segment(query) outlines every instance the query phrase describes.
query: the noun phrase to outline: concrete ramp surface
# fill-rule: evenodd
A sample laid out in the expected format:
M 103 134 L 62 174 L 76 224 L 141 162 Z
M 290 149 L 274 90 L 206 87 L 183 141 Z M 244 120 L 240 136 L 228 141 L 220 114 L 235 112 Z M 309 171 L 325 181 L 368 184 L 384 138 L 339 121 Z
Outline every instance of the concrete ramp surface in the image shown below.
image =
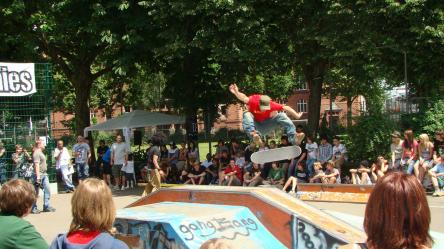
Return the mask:
M 287 247 L 274 237 L 248 208 L 239 206 L 204 204 L 176 202 L 162 202 L 158 203 L 127 208 L 118 211 L 115 226 L 119 232 L 133 237 L 130 243 L 132 248 L 154 249 L 161 248 L 183 248 L 198 249 L 205 242 L 211 239 L 224 239 L 228 244 L 232 244 L 235 248 L 250 249 L 266 249 L 273 248 L 278 249 Z M 124 239 L 127 243 L 129 239 Z

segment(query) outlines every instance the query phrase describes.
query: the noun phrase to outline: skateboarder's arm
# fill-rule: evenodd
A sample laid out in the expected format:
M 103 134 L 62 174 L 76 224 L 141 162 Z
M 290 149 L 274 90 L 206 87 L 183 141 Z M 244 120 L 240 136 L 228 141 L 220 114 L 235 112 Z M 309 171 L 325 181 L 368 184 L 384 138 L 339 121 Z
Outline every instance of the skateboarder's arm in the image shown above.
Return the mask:
M 284 111 L 285 111 L 292 116 L 297 119 L 300 119 L 302 115 L 302 113 L 301 112 L 297 112 L 292 108 L 290 106 L 284 105 L 283 107 Z
M 236 84 L 231 84 L 229 88 L 230 92 L 236 96 L 240 101 L 246 104 L 248 104 L 249 100 L 248 96 L 238 90 L 238 88 Z

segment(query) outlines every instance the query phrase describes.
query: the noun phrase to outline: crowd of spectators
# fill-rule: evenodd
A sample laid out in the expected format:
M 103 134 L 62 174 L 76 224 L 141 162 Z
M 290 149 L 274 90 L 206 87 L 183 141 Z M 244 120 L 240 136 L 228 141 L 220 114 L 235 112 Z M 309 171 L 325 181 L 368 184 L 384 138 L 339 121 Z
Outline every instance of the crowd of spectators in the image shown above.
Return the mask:
M 390 147 L 391 151 L 389 156 L 385 158 L 383 155 L 377 157 L 374 162 L 362 161 L 357 169 L 351 169 L 350 171 L 353 184 L 372 184 L 389 172 L 398 171 L 413 175 L 417 178 L 418 182 L 422 184 L 424 188 L 429 189 L 434 191 L 433 196 L 439 196 L 443 195 L 444 179 L 444 130 L 437 131 L 433 143 L 427 134 L 420 134 L 416 140 L 412 130 L 405 130 L 403 138 L 399 132 L 392 133 L 392 141 Z
M 347 149 L 338 135 L 330 139 L 322 134 L 318 142 L 314 139 L 305 135 L 302 126 L 297 126 L 296 143 L 303 151 L 297 158 L 258 165 L 251 161 L 251 156 L 254 152 L 286 146 L 291 146 L 286 136 L 282 136 L 278 144 L 275 140 L 269 140 L 258 145 L 254 143 L 244 145 L 235 139 L 228 142 L 220 140 L 216 146 L 213 154 L 207 154 L 205 161 L 200 162 L 198 147 L 193 143 L 183 143 L 179 146 L 172 142 L 161 149 L 160 162 L 162 170 L 162 181 L 166 183 L 173 183 L 203 185 L 247 186 L 252 187 L 263 185 L 275 186 L 291 193 L 295 192 L 298 183 L 313 183 L 336 184 L 342 183 L 371 185 L 389 172 L 399 171 L 414 175 L 427 188 L 434 189 L 434 196 L 441 195 L 444 184 L 444 131 L 437 131 L 433 143 L 426 134 L 418 135 L 418 142 L 411 130 L 405 130 L 403 138 L 399 132 L 393 132 L 390 148 L 390 155 L 381 155 L 373 160 L 364 160 L 360 162 L 357 168 L 352 167 L 348 172 L 343 171 L 344 166 L 351 163 L 348 157 Z
M 213 154 L 207 154 L 205 161 L 200 163 L 198 147 L 193 143 L 181 143 L 179 149 L 173 141 L 168 146 L 162 146 L 160 156 L 160 162 L 162 170 L 162 181 L 169 183 L 178 183 L 200 185 L 248 186 L 253 187 L 261 185 L 274 186 L 286 190 L 291 186 L 294 192 L 298 182 L 341 183 L 340 170 L 347 160 L 346 149 L 338 137 L 333 137 L 333 145 L 329 144 L 328 137 L 322 136 L 319 144 L 313 139 L 305 135 L 302 126 L 297 126 L 296 133 L 296 144 L 301 147 L 302 152 L 297 158 L 267 163 L 262 165 L 256 164 L 251 161 L 251 156 L 254 152 L 292 145 L 284 134 L 278 143 L 274 140 L 270 140 L 257 144 L 253 142 L 245 145 L 235 139 L 226 142 L 222 140 L 218 141 Z M 142 169 L 141 175 L 145 175 L 146 169 Z
M 338 136 L 330 138 L 323 135 L 317 140 L 305 135 L 302 126 L 296 126 L 296 144 L 301 147 L 302 152 L 297 158 L 272 162 L 261 165 L 254 164 L 251 160 L 251 155 L 257 151 L 272 149 L 291 145 L 285 135 L 278 141 L 269 139 L 259 144 L 253 142 L 246 145 L 235 139 L 228 141 L 220 140 L 213 149 L 214 154 L 208 154 L 202 162 L 198 146 L 193 142 L 183 142 L 178 145 L 174 142 L 167 143 L 159 142 L 157 150 L 150 152 L 155 154 L 159 169 L 154 189 L 160 188 L 160 182 L 176 184 L 244 186 L 253 187 L 261 185 L 275 186 L 291 193 L 296 192 L 298 183 L 316 183 L 331 184 L 346 183 L 371 185 L 388 172 L 399 171 L 414 175 L 424 187 L 434 191 L 433 196 L 441 196 L 444 183 L 444 131 L 437 131 L 433 140 L 426 134 L 420 134 L 416 140 L 412 130 L 406 130 L 402 137 L 400 132 L 393 132 L 389 155 L 381 155 L 373 160 L 362 160 L 357 167 L 350 167 L 351 163 L 348 157 L 347 148 Z M 80 135 L 70 154 L 62 140 L 57 141 L 57 146 L 52 153 L 57 168 L 65 187 L 65 192 L 73 192 L 75 188 L 73 176 L 80 182 L 91 175 L 101 178 L 116 191 L 136 187 L 136 179 L 149 182 L 151 169 L 157 169 L 153 162 L 150 167 L 148 162 L 134 163 L 134 156 L 120 135 L 116 135 L 115 142 L 108 146 L 101 140 L 97 149 L 97 159 L 95 164 L 91 165 L 91 150 L 87 140 Z M 32 152 L 28 152 L 21 145 L 17 145 L 12 157 L 14 168 L 12 178 L 20 178 L 36 183 L 36 188 L 43 188 L 45 203 L 43 209 L 48 212 L 53 210 L 49 203 L 50 193 L 45 156 L 40 153 L 42 144 L 36 144 Z M 5 150 L 0 143 L 0 158 L 5 155 Z M 347 172 L 343 170 L 348 163 Z M 33 211 L 38 213 L 37 207 Z M 0 165 L 5 163 L 0 160 Z M 3 183 L 7 179 L 1 179 Z M 0 176 L 4 177 L 1 171 Z

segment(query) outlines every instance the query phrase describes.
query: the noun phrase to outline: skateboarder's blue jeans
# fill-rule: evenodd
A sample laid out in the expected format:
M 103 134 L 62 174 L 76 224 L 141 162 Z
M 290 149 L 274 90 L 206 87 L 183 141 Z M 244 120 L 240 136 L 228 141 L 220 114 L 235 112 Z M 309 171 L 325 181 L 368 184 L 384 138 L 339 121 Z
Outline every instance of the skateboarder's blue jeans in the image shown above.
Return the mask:
M 260 136 L 264 136 L 271 132 L 278 126 L 280 126 L 288 137 L 290 143 L 295 144 L 295 136 L 296 130 L 295 126 L 288 116 L 283 112 L 278 113 L 272 118 L 267 119 L 261 122 L 254 120 L 253 114 L 247 111 L 243 115 L 243 120 L 242 122 L 244 130 L 251 139 L 251 132 L 256 131 Z

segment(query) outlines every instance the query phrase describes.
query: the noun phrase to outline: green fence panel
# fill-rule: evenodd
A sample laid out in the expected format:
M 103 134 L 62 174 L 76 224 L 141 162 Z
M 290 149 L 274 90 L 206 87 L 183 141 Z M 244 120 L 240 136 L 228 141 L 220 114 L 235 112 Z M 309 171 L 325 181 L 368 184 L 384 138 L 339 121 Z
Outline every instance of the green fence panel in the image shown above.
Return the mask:
M 53 77 L 51 64 L 47 63 L 35 63 L 36 93 L 30 95 L 18 97 L 0 97 L 0 140 L 7 151 L 0 159 L 0 163 L 6 166 L 6 172 L 3 170 L 3 177 L 8 179 L 13 177 L 15 170 L 12 159 L 12 155 L 15 151 L 15 145 L 20 144 L 31 154 L 32 147 L 36 140 L 44 138 L 47 142 L 46 148 L 44 152 L 47 156 L 48 170 L 49 177 L 51 182 L 56 181 L 56 173 L 54 160 L 52 158 L 52 152 L 55 146 L 55 142 L 52 138 L 51 125 L 51 119 L 53 92 Z

